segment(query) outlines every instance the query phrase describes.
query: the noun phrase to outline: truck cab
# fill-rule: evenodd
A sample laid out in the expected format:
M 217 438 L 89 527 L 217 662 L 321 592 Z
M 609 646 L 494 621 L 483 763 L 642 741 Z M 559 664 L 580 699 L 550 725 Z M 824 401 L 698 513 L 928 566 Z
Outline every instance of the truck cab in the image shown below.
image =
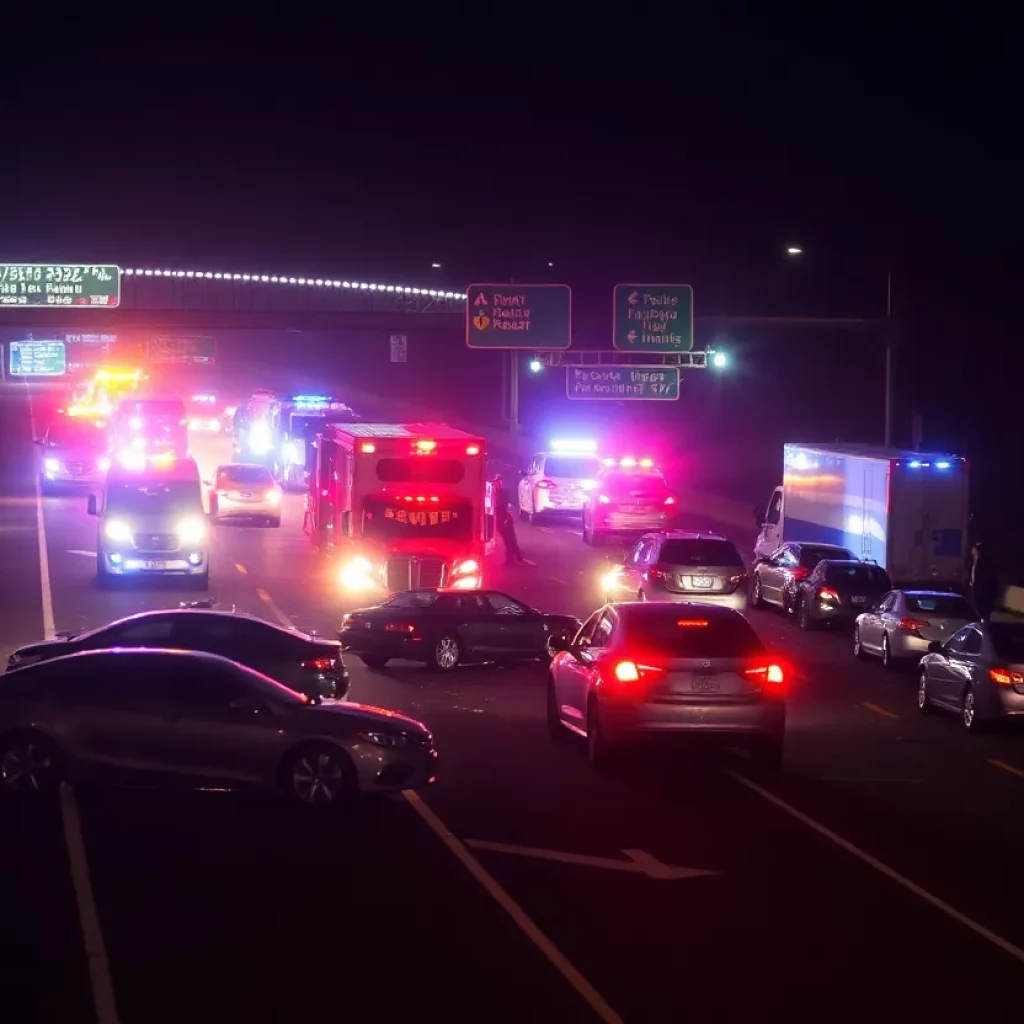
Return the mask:
M 483 558 L 489 532 L 484 440 L 441 423 L 384 424 L 328 423 L 315 440 L 316 459 L 310 479 L 304 528 L 320 551 L 340 563 L 339 581 L 344 591 L 373 598 L 426 586 L 477 589 L 482 585 Z

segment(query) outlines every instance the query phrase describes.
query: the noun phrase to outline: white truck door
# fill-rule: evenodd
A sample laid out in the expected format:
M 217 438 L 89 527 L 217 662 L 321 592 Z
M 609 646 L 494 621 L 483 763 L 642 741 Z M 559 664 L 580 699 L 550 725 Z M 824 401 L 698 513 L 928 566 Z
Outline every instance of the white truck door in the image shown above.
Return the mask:
M 774 489 L 755 545 L 755 558 L 767 558 L 777 550 L 783 542 L 784 525 L 784 490 L 781 486 Z

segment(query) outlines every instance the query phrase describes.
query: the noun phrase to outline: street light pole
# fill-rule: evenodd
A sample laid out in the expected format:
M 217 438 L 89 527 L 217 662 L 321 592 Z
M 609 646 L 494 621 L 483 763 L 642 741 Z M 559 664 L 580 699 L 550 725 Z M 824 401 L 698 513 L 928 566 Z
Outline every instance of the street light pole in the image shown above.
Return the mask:
M 884 428 L 884 446 L 889 449 L 892 445 L 893 397 L 893 365 L 894 359 L 892 321 L 892 276 L 890 271 L 887 275 L 886 306 L 886 342 L 885 365 L 885 405 Z

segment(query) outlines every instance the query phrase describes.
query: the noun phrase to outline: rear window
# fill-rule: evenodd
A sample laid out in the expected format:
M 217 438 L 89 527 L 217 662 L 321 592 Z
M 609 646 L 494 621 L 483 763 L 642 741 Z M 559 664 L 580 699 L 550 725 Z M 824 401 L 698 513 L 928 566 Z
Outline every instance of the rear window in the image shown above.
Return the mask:
M 834 548 L 824 548 L 802 547 L 800 554 L 799 566 L 810 569 L 814 569 L 820 561 L 828 559 L 845 558 L 853 558 L 852 553 L 846 550 L 838 551 Z
M 699 610 L 690 615 L 679 610 L 647 609 L 641 608 L 622 609 L 627 642 L 653 654 L 682 658 L 709 658 L 746 657 L 760 654 L 765 650 L 764 645 L 750 624 L 741 615 L 717 616 L 702 619 Z
M 219 472 L 220 477 L 225 481 L 247 484 L 269 483 L 272 478 L 268 469 L 263 466 L 234 466 L 222 468 Z
M 997 658 L 1003 661 L 1017 665 L 1024 664 L 1024 626 L 1016 623 L 989 623 L 987 627 Z
M 465 473 L 465 466 L 457 460 L 438 458 L 429 455 L 412 458 L 381 458 L 377 464 L 377 476 L 383 482 L 430 483 L 457 484 L 463 480 Z
M 828 567 L 826 571 L 826 581 L 833 586 L 851 586 L 856 585 L 863 586 L 873 589 L 891 589 L 891 582 L 887 574 L 880 567 L 869 565 L 860 564 L 858 565 L 833 565 Z
M 439 598 L 440 594 L 430 591 L 411 591 L 398 594 L 386 602 L 386 607 L 398 609 L 425 609 L 435 604 Z
M 968 602 L 958 595 L 919 595 L 905 594 L 906 609 L 910 612 L 923 613 L 945 618 L 955 618 L 971 621 L 975 620 L 975 615 Z
M 663 546 L 658 560 L 664 564 L 677 565 L 715 567 L 721 566 L 743 567 L 744 563 L 734 544 L 725 540 L 701 539 L 689 539 L 685 540 L 668 540 Z
M 575 479 L 595 479 L 601 471 L 603 465 L 597 457 L 550 457 L 545 457 L 544 474 L 549 477 Z
M 667 485 L 659 473 L 617 473 L 607 475 L 602 482 L 602 488 L 606 493 L 618 496 L 629 495 L 635 492 L 645 495 L 660 495 L 666 493 Z

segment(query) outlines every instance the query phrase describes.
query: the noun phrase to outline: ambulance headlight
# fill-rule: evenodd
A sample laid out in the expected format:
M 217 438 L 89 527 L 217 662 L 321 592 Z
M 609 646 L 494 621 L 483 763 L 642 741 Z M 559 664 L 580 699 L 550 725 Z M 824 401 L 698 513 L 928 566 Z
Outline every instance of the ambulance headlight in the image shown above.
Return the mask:
M 342 586 L 349 590 L 360 591 L 370 589 L 376 586 L 373 576 L 373 565 L 369 560 L 361 557 L 356 557 L 346 564 L 339 576 Z

